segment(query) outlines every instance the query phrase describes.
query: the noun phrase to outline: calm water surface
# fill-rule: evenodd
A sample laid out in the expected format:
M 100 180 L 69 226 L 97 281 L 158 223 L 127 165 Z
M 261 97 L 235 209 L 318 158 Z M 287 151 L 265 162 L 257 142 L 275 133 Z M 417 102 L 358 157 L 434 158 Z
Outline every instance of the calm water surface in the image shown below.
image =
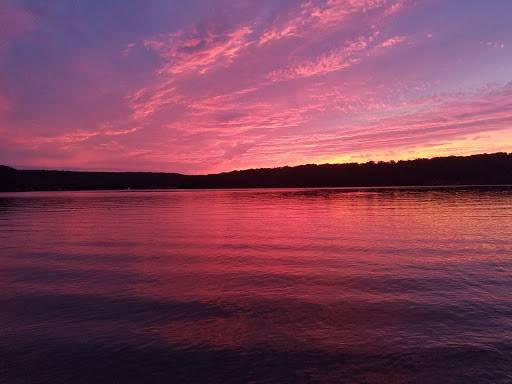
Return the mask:
M 488 188 L 277 190 L 66 192 L 0 194 L 0 381 L 8 383 L 196 383 L 282 382 L 414 383 L 512 383 L 512 188 Z

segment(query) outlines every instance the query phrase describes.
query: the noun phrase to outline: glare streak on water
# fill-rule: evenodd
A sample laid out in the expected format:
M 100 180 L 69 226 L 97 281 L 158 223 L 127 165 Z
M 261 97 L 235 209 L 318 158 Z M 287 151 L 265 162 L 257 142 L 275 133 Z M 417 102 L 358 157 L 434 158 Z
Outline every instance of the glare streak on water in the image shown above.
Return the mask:
M 512 189 L 506 187 L 448 188 L 214 190 L 206 191 L 54 192 L 0 194 L 0 382 L 58 383 L 63 382 L 280 382 L 510 383 L 512 379 Z

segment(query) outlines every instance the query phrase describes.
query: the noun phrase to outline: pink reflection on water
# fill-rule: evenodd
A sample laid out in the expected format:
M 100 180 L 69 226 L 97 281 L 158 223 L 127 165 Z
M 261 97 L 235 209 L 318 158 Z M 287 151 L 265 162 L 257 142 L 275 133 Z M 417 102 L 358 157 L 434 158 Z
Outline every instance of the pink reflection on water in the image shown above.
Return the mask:
M 510 245 L 512 230 L 510 193 L 475 192 L 463 190 L 357 190 L 179 191 L 167 192 L 30 194 L 12 200 L 2 214 L 13 231 L 5 238 L 5 256 L 1 258 L 3 292 L 83 297 L 85 303 L 106 299 L 104 307 L 91 305 L 89 320 L 86 309 L 81 315 L 67 314 L 49 328 L 62 337 L 81 340 L 95 338 L 110 340 L 125 336 L 126 342 L 163 342 L 177 348 L 203 348 L 215 350 L 262 347 L 283 350 L 382 350 L 469 343 L 478 344 L 497 337 L 490 327 L 504 327 L 499 310 L 508 304 Z M 65 306 L 51 310 L 67 312 Z M 102 309 L 106 315 L 93 318 Z M 84 325 L 91 331 L 82 333 Z

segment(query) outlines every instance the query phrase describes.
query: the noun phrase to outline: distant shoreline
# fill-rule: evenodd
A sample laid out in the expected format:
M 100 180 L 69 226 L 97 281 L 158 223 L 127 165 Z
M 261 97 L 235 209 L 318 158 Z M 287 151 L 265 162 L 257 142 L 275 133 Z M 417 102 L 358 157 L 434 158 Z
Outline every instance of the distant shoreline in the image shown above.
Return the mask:
M 186 175 L 175 173 L 129 172 L 96 172 L 41 170 L 19 170 L 5 166 L 0 166 L 0 192 L 64 191 L 146 190 L 225 189 L 274 188 L 406 188 L 512 186 L 512 153 L 495 153 L 467 156 L 456 156 L 400 161 L 316 165 L 312 164 L 290 167 L 254 169 L 207 175 Z
M 416 189 L 420 190 L 439 189 L 456 189 L 495 188 L 508 188 L 512 189 L 512 184 L 474 184 L 472 185 L 433 185 L 411 186 L 375 186 L 353 187 L 266 187 L 260 188 L 256 187 L 238 188 L 206 188 L 202 189 L 196 188 L 172 188 L 150 189 L 132 189 L 126 192 L 135 192 L 139 193 L 144 192 L 150 193 L 161 192 L 179 192 L 224 191 L 252 191 L 256 190 L 267 191 L 291 191 L 338 190 L 351 191 L 362 190 L 366 191 L 377 190 L 409 190 Z M 13 194 L 52 193 L 58 192 L 65 193 L 74 192 L 78 193 L 107 192 L 123 192 L 127 190 L 111 189 L 96 189 L 94 190 L 38 190 L 16 191 L 0 191 L 0 196 Z

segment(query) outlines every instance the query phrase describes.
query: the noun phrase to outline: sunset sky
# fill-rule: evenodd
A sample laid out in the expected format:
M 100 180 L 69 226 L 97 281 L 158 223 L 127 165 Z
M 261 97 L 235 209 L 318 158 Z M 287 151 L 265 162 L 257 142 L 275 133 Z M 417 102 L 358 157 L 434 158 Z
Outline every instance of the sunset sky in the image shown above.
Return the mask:
M 512 151 L 512 0 L 231 0 L 144 1 L 0 0 L 0 163 L 25 168 L 155 171 L 190 173 L 209 173 L 240 169 L 316 163 L 357 162 Z

